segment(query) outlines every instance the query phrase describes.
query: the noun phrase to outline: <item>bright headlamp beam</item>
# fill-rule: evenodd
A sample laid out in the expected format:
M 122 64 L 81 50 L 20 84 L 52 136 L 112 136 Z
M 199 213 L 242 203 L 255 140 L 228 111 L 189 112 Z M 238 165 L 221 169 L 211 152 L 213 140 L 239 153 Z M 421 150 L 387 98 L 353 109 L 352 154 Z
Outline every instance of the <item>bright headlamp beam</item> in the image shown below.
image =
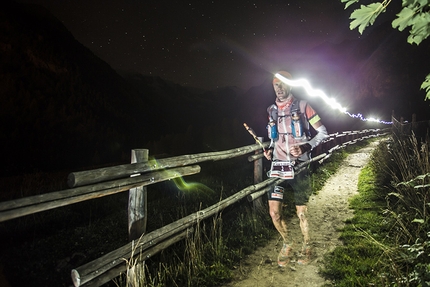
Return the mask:
M 363 114 L 352 114 L 348 112 L 346 108 L 342 107 L 334 98 L 330 98 L 322 91 L 313 89 L 309 82 L 305 79 L 292 80 L 285 77 L 278 73 L 274 76 L 284 83 L 291 87 L 303 87 L 308 95 L 314 97 L 319 97 L 325 101 L 329 106 L 353 118 L 357 118 L 363 121 L 367 121 L 376 122 L 384 124 L 392 124 L 392 122 L 387 122 L 383 121 L 373 118 L 366 118 L 361 115 Z

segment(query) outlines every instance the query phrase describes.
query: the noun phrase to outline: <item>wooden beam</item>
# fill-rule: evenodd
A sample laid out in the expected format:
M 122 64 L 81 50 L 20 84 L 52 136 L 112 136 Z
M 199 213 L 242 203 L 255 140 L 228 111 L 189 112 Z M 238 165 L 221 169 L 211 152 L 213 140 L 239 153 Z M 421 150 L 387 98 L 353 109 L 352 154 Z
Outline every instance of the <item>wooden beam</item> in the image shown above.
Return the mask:
M 211 216 L 219 212 L 229 206 L 244 198 L 255 191 L 277 183 L 284 181 L 284 179 L 270 178 L 261 183 L 250 186 L 219 202 L 205 209 L 189 215 L 181 219 L 142 236 L 139 240 L 136 240 L 99 258 L 77 268 L 72 271 L 73 281 L 78 281 L 83 284 L 92 280 L 114 268 L 118 265 L 123 263 L 125 258 L 127 260 L 132 257 L 133 251 L 136 249 L 142 252 L 164 240 L 169 237 L 174 235 L 194 225 L 198 222 Z
M 146 232 L 147 218 L 147 188 L 144 186 L 139 186 L 129 190 L 128 217 L 128 232 L 130 241 L 137 239 Z M 143 163 L 148 161 L 149 149 L 134 149 L 131 153 L 131 163 Z
M 80 275 L 74 270 L 71 271 L 71 274 L 74 286 L 78 286 L 93 287 L 100 286 L 110 281 L 114 278 L 119 276 L 121 272 L 123 272 L 130 268 L 132 268 L 139 263 L 144 260 L 146 260 L 177 242 L 186 238 L 192 231 L 193 233 L 193 228 L 190 228 L 172 237 L 161 242 L 155 246 L 149 248 L 143 252 L 140 252 L 136 249 L 133 254 L 134 255 L 132 260 L 128 261 L 132 263 L 126 264 L 125 260 L 120 264 L 111 269 L 99 276 L 95 276 L 91 278 L 80 278 Z
M 74 187 L 86 185 L 114 179 L 128 177 L 134 174 L 143 173 L 169 168 L 189 165 L 207 161 L 217 161 L 232 158 L 252 152 L 261 148 L 258 144 L 251 145 L 218 152 L 202 153 L 190 155 L 186 155 L 156 160 L 157 159 L 150 160 L 146 163 L 142 163 L 126 164 L 112 167 L 108 167 L 91 170 L 70 173 L 68 176 L 68 183 L 69 187 Z
M 135 187 L 144 186 L 183 176 L 200 173 L 200 165 L 190 166 L 160 171 L 134 177 L 122 179 L 81 187 L 28 197 L 4 202 L 0 202 L 0 222 L 27 215 L 55 208 L 83 201 L 101 197 L 125 191 Z

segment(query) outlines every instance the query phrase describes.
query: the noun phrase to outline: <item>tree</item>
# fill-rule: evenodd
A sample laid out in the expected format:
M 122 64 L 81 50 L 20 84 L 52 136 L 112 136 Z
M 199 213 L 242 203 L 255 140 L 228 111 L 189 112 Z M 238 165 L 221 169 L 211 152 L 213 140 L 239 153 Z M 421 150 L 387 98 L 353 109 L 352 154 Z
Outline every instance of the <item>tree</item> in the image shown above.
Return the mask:
M 406 28 L 410 27 L 410 34 L 407 39 L 408 43 L 418 45 L 430 35 L 430 0 L 402 0 L 402 9 L 400 13 L 396 14 L 397 18 L 392 21 L 392 28 L 402 31 Z M 391 3 L 391 0 L 384 0 L 380 2 L 371 3 L 367 5 L 361 5 L 360 8 L 354 10 L 349 18 L 353 20 L 350 24 L 350 29 L 352 30 L 358 27 L 359 34 L 362 34 L 366 27 L 373 24 L 378 16 L 382 13 L 386 11 L 387 6 Z M 430 74 L 428 74 L 420 87 L 426 91 L 425 100 L 430 100 Z M 345 9 L 354 4 L 359 2 L 359 0 L 341 0 L 342 3 L 345 3 Z

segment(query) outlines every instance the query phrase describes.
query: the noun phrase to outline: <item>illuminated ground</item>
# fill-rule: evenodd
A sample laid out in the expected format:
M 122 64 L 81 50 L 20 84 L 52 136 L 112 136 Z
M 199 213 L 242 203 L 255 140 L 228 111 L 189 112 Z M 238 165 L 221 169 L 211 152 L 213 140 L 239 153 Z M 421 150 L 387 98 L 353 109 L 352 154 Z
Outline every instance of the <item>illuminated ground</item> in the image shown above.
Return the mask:
M 358 178 L 361 168 L 365 166 L 373 149 L 379 143 L 375 142 L 368 146 L 348 156 L 337 173 L 331 177 L 322 190 L 311 198 L 308 206 L 311 235 L 313 239 L 314 255 L 311 262 L 305 266 L 296 264 L 297 254 L 300 250 L 302 242 L 298 220 L 294 218 L 288 222 L 289 230 L 294 242 L 294 257 L 286 268 L 277 267 L 277 256 L 282 245 L 281 237 L 275 238 L 266 246 L 259 249 L 242 262 L 235 272 L 235 280 L 224 287 L 262 287 L 293 286 L 307 287 L 320 286 L 327 282 L 318 274 L 318 270 L 322 263 L 323 255 L 342 243 L 338 239 L 339 234 L 337 230 L 343 226 L 346 219 L 352 217 L 353 211 L 347 206 L 348 198 L 356 194 Z

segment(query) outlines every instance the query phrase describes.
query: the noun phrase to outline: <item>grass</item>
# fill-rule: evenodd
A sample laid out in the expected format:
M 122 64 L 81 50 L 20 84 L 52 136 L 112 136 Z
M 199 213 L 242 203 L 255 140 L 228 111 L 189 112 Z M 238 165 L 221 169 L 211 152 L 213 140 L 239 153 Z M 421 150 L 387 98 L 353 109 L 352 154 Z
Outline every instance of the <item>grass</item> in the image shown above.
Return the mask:
M 70 270 L 88 261 L 100 257 L 105 253 L 128 243 L 126 210 L 127 198 L 122 195 L 115 195 L 108 197 L 102 198 L 51 210 L 0 223 L 0 259 L 4 274 L 11 286 L 71 286 Z M 21 185 L 14 179 L 15 187 L 20 187 L 18 192 L 28 195 L 64 189 L 66 176 L 62 174 L 58 177 L 38 172 L 34 176 L 26 175 Z M 52 180 L 48 183 L 41 179 L 50 178 Z M 39 185 L 39 182 L 45 185 Z
M 10 221 L 0 224 L 2 247 L 0 260 L 9 281 L 15 286 L 67 286 L 71 285 L 70 270 L 128 243 L 127 226 L 127 207 L 128 197 L 126 193 L 111 196 L 52 210 Z M 267 202 L 263 201 L 263 209 L 255 211 L 251 202 L 243 201 L 226 209 L 216 217 L 204 220 L 195 228 L 192 235 L 145 261 L 145 265 L 138 265 L 136 260 L 127 263 L 132 268 L 127 272 L 140 274 L 139 278 L 122 274 L 107 286 L 172 286 L 217 286 L 231 280 L 232 270 L 240 265 L 240 260 L 260 246 L 264 245 L 277 234 L 267 213 Z M 148 187 L 148 200 L 149 216 L 147 231 L 151 231 L 215 203 L 252 184 L 252 164 L 248 164 L 244 167 L 245 157 L 227 161 L 201 164 L 202 172 L 198 175 L 190 176 L 185 179 L 187 184 L 180 189 L 171 181 L 154 185 Z M 312 176 L 314 192 L 318 191 L 329 177 L 336 172 L 340 163 L 348 154 L 366 145 L 365 141 L 336 152 L 321 165 L 315 163 Z M 20 191 L 23 195 L 29 195 L 29 189 L 37 189 L 37 192 L 62 190 L 61 184 L 47 187 L 46 182 L 65 182 L 63 174 L 60 180 L 54 180 L 49 176 L 38 173 L 36 177 L 26 176 Z M 286 210 L 287 216 L 295 216 L 295 210 Z M 38 179 L 44 185 L 37 188 Z M 18 186 L 19 180 L 16 180 L 13 186 Z M 191 182 L 199 182 L 192 186 Z
M 359 195 L 355 196 L 350 203 L 350 207 L 354 209 L 355 213 L 354 217 L 347 221 L 340 238 L 344 242 L 344 246 L 337 248 L 325 258 L 325 266 L 321 273 L 329 280 L 336 282 L 335 286 L 374 286 L 378 280 L 373 271 L 374 268 L 382 254 L 383 250 L 378 247 L 373 240 L 383 240 L 381 232 L 381 221 L 383 220 L 381 212 L 384 203 L 376 199 L 373 181 L 373 173 L 370 167 L 365 167 L 362 171 L 359 177 L 358 188 Z
M 355 216 L 348 221 L 341 235 L 344 245 L 335 249 L 333 253 L 326 256 L 324 269 L 320 270 L 324 276 L 332 281 L 332 286 L 430 286 L 430 237 L 428 216 L 430 209 L 429 199 L 430 195 L 428 137 L 425 142 L 418 142 L 415 136 L 410 137 L 390 139 L 380 144 L 374 153 L 369 165 L 362 170 L 359 180 L 359 194 L 350 201 L 351 208 L 355 210 Z
M 231 270 L 237 267 L 244 256 L 251 253 L 259 246 L 263 246 L 277 234 L 266 211 L 260 212 L 253 211 L 251 205 L 242 204 L 234 207 L 234 213 L 224 212 L 211 222 L 203 223 L 203 227 L 197 229 L 192 237 L 186 240 L 185 249 L 174 248 L 178 256 L 170 256 L 175 259 L 163 261 L 164 257 L 158 258 L 167 264 L 155 264 L 155 269 L 145 268 L 145 277 L 151 279 L 144 282 L 133 282 L 132 286 L 217 286 L 231 280 Z M 338 152 L 331 157 L 321 166 L 315 167 L 312 176 L 314 192 L 320 189 L 328 178 L 337 171 L 340 163 L 348 154 L 366 145 L 369 142 L 360 142 L 359 144 L 348 147 L 344 150 Z M 295 216 L 294 209 L 286 211 L 287 216 Z M 123 282 L 118 286 L 128 286 L 128 282 Z M 170 254 L 169 251 L 164 251 L 165 255 Z

